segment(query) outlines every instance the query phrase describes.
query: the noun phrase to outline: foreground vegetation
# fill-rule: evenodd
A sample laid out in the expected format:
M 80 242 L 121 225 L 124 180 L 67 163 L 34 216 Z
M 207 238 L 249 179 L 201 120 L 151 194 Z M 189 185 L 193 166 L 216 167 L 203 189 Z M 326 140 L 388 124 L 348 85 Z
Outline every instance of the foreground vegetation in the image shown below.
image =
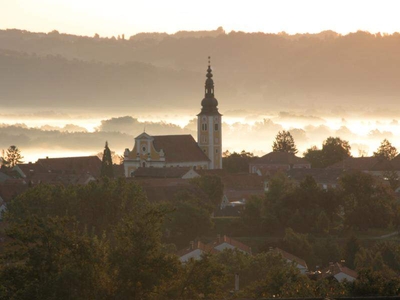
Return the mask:
M 116 180 L 104 179 L 85 186 L 72 186 L 68 187 L 41 185 L 32 188 L 9 204 L 5 218 L 6 232 L 4 245 L 1 250 L 0 281 L 0 299 L 225 299 L 239 297 L 300 297 L 358 295 L 398 295 L 400 288 L 400 281 L 396 275 L 400 270 L 398 255 L 400 249 L 397 245 L 384 243 L 369 249 L 363 249 L 355 239 L 345 245 L 350 248 L 346 253 L 355 254 L 354 261 L 359 271 L 359 279 L 353 283 L 339 283 L 333 280 L 312 280 L 301 274 L 295 266 L 287 263 L 279 256 L 268 251 L 249 256 L 237 251 L 225 251 L 217 255 L 205 255 L 203 259 L 182 265 L 174 254 L 176 246 L 167 242 L 172 236 L 179 237 L 194 233 L 185 231 L 180 227 L 185 225 L 185 216 L 192 211 L 202 212 L 196 216 L 209 215 L 207 205 L 196 204 L 196 198 L 181 194 L 173 205 L 150 204 L 139 186 L 124 179 Z M 289 250 L 298 253 L 299 249 L 305 253 L 318 249 L 308 244 L 307 236 L 288 229 L 284 240 Z M 335 245 L 330 239 L 317 251 L 334 253 Z M 233 294 L 235 273 L 240 275 L 240 291 Z M 244 226 L 252 226 L 248 219 L 249 214 L 243 218 Z M 332 227 L 320 226 L 317 230 L 326 230 Z M 200 236 L 203 229 L 197 229 Z

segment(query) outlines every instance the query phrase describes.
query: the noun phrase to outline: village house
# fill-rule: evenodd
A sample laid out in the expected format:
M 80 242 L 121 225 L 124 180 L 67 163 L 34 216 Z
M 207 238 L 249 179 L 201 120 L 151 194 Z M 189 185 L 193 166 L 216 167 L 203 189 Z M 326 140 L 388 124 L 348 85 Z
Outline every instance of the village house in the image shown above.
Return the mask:
M 302 259 L 281 249 L 279 248 L 274 248 L 269 250 L 271 251 L 278 254 L 282 256 L 282 258 L 286 260 L 289 263 L 294 263 L 298 269 L 299 269 L 302 274 L 307 274 L 305 273 L 309 270 L 308 269 L 306 262 Z
M 202 255 L 207 254 L 215 254 L 219 253 L 219 251 L 214 249 L 198 240 L 197 240 L 190 242 L 190 246 L 187 248 L 181 250 L 176 253 L 182 263 L 186 263 L 187 262 L 191 259 L 197 260 L 201 259 Z
M 208 244 L 207 245 L 212 248 L 219 251 L 222 251 L 226 249 L 236 249 L 246 254 L 252 255 L 252 251 L 250 247 L 236 240 L 225 235 L 221 236 L 222 235 L 218 235 L 216 239 Z
M 278 171 L 287 171 L 293 169 L 310 169 L 311 165 L 306 159 L 298 157 L 291 153 L 283 152 L 271 152 L 261 157 L 254 160 L 249 164 L 249 172 L 253 174 L 257 174 L 261 176 L 271 175 Z
M 340 263 L 336 262 L 337 263 L 330 263 L 330 265 L 326 268 L 320 271 L 319 276 L 322 278 L 333 278 L 340 282 L 346 280 L 350 282 L 356 280 L 358 276 L 357 272 L 353 270 L 348 268 Z

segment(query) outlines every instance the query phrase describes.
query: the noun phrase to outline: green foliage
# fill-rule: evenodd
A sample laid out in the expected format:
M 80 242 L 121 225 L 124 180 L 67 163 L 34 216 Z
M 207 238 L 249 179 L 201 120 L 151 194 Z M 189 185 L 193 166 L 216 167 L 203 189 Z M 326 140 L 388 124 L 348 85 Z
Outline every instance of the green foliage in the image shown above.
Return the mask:
M 79 230 L 77 225 L 71 218 L 47 217 L 41 217 L 32 216 L 19 223 L 13 224 L 8 231 L 8 235 L 13 238 L 12 244 L 8 246 L 2 256 L 2 265 L 0 269 L 0 280 L 2 288 L 0 292 L 0 299 L 106 299 L 112 288 L 106 278 L 106 257 L 108 246 L 107 242 Z
M 369 228 L 386 228 L 394 221 L 395 209 L 396 204 L 393 193 L 387 187 L 380 184 L 370 175 L 362 172 L 357 172 L 355 173 L 349 173 L 342 176 L 340 182 L 341 188 L 340 195 L 344 202 L 344 210 L 345 224 L 350 227 L 365 230 Z
M 400 279 L 396 276 L 390 276 L 393 274 L 386 274 L 383 272 L 374 271 L 370 269 L 363 269 L 358 272 L 358 278 L 354 283 L 351 292 L 353 296 L 398 296 L 400 292 Z
M 215 175 L 205 175 L 203 176 L 191 179 L 191 182 L 198 186 L 207 195 L 211 201 L 212 206 L 215 207 L 219 205 L 221 203 L 223 195 L 224 187 L 220 177 L 219 177 Z
M 381 143 L 376 152 L 373 153 L 373 156 L 383 159 L 387 160 L 391 160 L 395 157 L 396 157 L 398 153 L 396 147 L 395 147 L 386 139 L 384 139 Z
M 7 167 L 13 167 L 18 164 L 22 163 L 23 155 L 22 157 L 21 152 L 17 146 L 13 145 L 11 145 L 6 151 L 6 155 L 4 159 L 3 164 Z
M 282 130 L 284 131 L 279 131 L 272 146 L 273 152 L 285 152 L 295 154 L 298 152 L 293 138 L 289 131 L 288 131 Z
M 308 149 L 304 153 L 304 158 L 311 163 L 313 168 L 324 168 L 331 165 L 341 161 L 351 156 L 350 152 L 351 148 L 348 142 L 343 140 L 338 137 L 328 137 L 323 143 L 321 151 L 315 146 Z
M 246 172 L 250 171 L 249 170 L 249 163 L 255 158 L 253 154 L 254 153 L 246 152 L 244 149 L 243 151 L 239 153 L 235 152 L 231 153 L 228 151 L 224 152 L 223 155 L 222 162 L 223 160 L 223 169 L 231 173 Z
M 108 142 L 106 141 L 102 159 L 101 172 L 101 176 L 111 178 L 115 177 L 114 176 L 113 169 L 113 165 L 111 152 L 108 146 Z

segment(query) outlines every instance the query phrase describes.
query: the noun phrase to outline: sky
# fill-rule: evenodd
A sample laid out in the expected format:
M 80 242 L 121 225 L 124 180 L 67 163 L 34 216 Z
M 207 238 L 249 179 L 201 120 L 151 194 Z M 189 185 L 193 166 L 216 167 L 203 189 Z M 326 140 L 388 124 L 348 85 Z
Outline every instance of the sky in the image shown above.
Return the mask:
M 360 30 L 385 33 L 400 32 L 400 21 L 398 14 L 400 7 L 400 0 L 381 0 L 377 1 L 361 0 L 250 0 L 243 1 L 231 0 L 205 0 L 199 1 L 177 0 L 64 0 L 0 0 L 0 29 L 9 29 L 13 28 L 26 30 L 34 32 L 48 32 L 55 30 L 64 33 L 92 36 L 96 33 L 103 37 L 109 37 L 123 34 L 127 37 L 142 32 L 161 32 L 174 33 L 180 30 L 214 30 L 221 25 L 227 32 L 234 31 L 277 33 L 284 31 L 290 34 L 299 33 L 316 33 L 326 30 L 332 30 L 344 34 Z

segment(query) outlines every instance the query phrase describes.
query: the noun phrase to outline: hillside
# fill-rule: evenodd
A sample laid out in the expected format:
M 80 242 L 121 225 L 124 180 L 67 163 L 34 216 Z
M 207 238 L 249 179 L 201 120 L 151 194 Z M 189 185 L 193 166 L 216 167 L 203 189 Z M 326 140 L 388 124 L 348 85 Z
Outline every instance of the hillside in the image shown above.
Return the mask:
M 351 104 L 355 106 L 391 106 L 400 96 L 400 89 L 398 83 L 400 79 L 400 34 L 386 35 L 375 35 L 364 32 L 353 33 L 343 36 L 329 31 L 318 34 L 295 35 L 233 32 L 225 33 L 221 28 L 210 32 L 179 32 L 173 35 L 159 33 L 139 34 L 128 39 L 118 38 L 84 37 L 62 34 L 55 31 L 48 33 L 33 33 L 17 30 L 0 30 L 0 105 L 12 102 L 14 106 L 69 106 L 76 107 L 81 105 L 107 107 L 112 105 L 136 107 L 152 105 L 171 108 L 189 107 L 201 100 L 207 57 L 211 54 L 216 84 L 216 95 L 226 109 L 243 107 L 269 109 L 279 105 L 279 109 L 298 107 L 331 107 Z

